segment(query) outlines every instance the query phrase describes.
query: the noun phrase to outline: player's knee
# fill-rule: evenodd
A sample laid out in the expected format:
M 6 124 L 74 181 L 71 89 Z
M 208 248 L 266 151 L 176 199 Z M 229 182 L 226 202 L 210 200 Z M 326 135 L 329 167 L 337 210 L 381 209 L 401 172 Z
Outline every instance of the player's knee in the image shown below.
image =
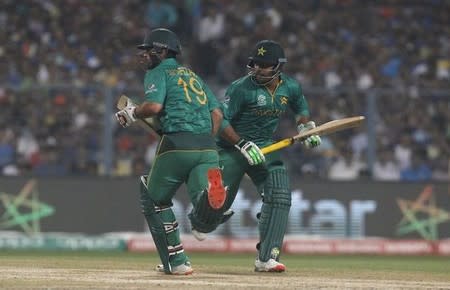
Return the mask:
M 291 207 L 291 193 L 289 187 L 289 183 L 287 175 L 285 169 L 277 169 L 272 171 L 271 171 L 268 177 L 264 188 L 263 203 L 265 204 L 269 204 L 273 207 Z
M 272 203 L 274 207 L 281 207 L 285 208 L 288 207 L 288 209 L 291 205 L 291 193 L 287 191 L 283 191 L 279 192 L 273 192 L 273 196 Z

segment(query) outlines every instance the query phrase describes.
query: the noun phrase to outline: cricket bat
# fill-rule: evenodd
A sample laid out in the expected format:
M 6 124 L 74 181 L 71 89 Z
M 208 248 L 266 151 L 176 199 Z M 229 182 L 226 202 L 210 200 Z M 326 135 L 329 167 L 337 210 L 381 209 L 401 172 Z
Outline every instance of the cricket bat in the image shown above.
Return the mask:
M 354 116 L 356 117 L 351 117 L 330 121 L 305 132 L 300 133 L 292 137 L 284 139 L 271 145 L 265 147 L 260 150 L 264 153 L 262 154 L 267 154 L 276 151 L 294 144 L 294 143 L 302 141 L 312 135 L 317 135 L 321 136 L 329 134 L 346 129 L 356 127 L 362 124 L 365 119 L 365 116 Z
M 157 135 L 161 135 L 161 127 L 156 117 L 148 117 L 150 118 L 141 119 L 137 119 L 137 121 L 138 125 L 145 129 L 147 132 L 152 133 L 156 133 Z M 128 102 L 134 103 L 132 100 L 125 95 L 121 95 L 117 103 L 117 109 L 121 110 L 125 108 Z

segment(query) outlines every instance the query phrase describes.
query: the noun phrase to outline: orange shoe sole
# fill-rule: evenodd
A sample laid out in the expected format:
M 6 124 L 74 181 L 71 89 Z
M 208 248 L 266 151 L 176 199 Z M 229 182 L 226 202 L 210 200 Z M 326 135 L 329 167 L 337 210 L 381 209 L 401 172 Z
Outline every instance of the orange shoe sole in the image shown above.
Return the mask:
M 283 265 L 278 265 L 275 267 L 270 269 L 269 272 L 284 272 L 286 269 L 287 268 Z
M 194 270 L 189 270 L 191 271 L 187 271 L 182 273 L 170 273 L 173 275 L 179 275 L 177 276 L 186 275 L 192 275 L 194 272 Z
M 224 205 L 226 197 L 226 190 L 223 185 L 221 171 L 219 168 L 208 169 L 208 180 L 209 184 L 208 191 L 208 199 L 210 206 L 214 209 L 219 209 Z

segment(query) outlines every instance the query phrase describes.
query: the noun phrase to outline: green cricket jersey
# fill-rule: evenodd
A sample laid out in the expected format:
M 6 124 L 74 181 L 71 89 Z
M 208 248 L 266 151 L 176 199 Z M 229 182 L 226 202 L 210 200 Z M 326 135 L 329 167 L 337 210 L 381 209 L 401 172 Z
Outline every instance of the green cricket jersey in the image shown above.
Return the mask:
M 181 66 L 174 58 L 164 59 L 156 68 L 147 71 L 144 81 L 145 97 L 146 101 L 158 103 L 164 105 L 163 110 L 158 117 L 164 134 L 179 132 L 191 132 L 197 134 L 210 134 L 212 129 L 212 124 L 210 112 L 220 106 L 215 96 L 201 78 L 188 68 Z
M 282 73 L 280 76 L 281 80 L 273 95 L 268 90 L 265 86 L 256 85 L 247 75 L 233 82 L 228 88 L 226 94 L 226 98 L 222 105 L 224 113 L 224 120 L 222 126 L 224 128 L 231 124 L 234 129 L 242 138 L 252 141 L 260 147 L 264 147 L 273 143 L 273 135 L 277 128 L 281 116 L 289 107 L 296 116 L 309 116 L 309 110 L 307 102 L 303 94 L 301 85 L 294 79 Z M 224 140 L 219 140 L 218 145 L 222 147 L 228 147 L 231 145 Z

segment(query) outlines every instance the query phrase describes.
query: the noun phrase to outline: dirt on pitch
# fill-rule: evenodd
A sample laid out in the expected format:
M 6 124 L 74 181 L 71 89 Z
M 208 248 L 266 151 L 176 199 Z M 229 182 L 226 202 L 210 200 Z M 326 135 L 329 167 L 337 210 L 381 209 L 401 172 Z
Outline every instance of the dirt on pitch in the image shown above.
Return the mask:
M 130 269 L 132 270 L 116 269 L 68 268 L 48 267 L 34 267 L 30 264 L 21 266 L 4 266 L 0 264 L 0 289 L 7 289 L 198 289 L 315 289 L 450 289 L 450 283 L 443 281 L 425 281 L 412 277 L 404 277 L 400 279 L 394 276 L 380 277 L 373 276 L 369 273 L 359 273 L 359 277 L 348 278 L 335 276 L 331 273 L 322 272 L 296 273 L 255 273 L 251 269 L 238 272 L 232 271 L 218 274 L 218 269 L 207 267 L 197 267 L 194 275 L 184 276 L 176 276 L 160 274 L 150 269 L 142 270 Z

